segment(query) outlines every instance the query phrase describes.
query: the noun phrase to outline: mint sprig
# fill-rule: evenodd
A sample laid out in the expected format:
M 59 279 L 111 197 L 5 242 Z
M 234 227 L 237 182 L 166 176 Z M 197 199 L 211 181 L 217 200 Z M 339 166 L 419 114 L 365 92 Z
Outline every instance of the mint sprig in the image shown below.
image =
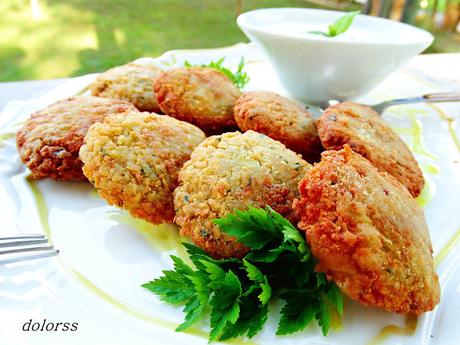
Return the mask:
M 288 221 L 268 206 L 264 209 L 251 207 L 244 211 L 236 210 L 234 213 L 213 221 L 221 230 L 252 249 L 243 259 L 226 259 L 218 260 L 211 257 L 198 247 L 187 243 L 183 243 L 194 267 L 188 265 L 178 257 L 171 256 L 175 269 L 163 271 L 163 276 L 141 286 L 160 296 L 160 300 L 173 304 L 184 305 L 185 321 L 175 330 L 183 331 L 200 319 L 207 316 L 210 320 L 210 328 L 209 341 L 223 340 L 245 335 L 250 339 L 261 331 L 268 317 L 269 301 L 276 296 L 284 301 L 276 335 L 285 335 L 302 330 L 315 319 L 325 335 L 329 332 L 331 308 L 342 316 L 343 310 L 343 300 L 341 292 L 334 283 L 327 281 L 325 274 L 314 271 L 317 261 L 311 254 L 304 236 Z
M 349 12 L 339 18 L 332 24 L 328 26 L 328 32 L 316 31 L 310 31 L 308 32 L 312 34 L 321 35 L 327 37 L 334 37 L 347 31 L 353 22 L 355 18 L 360 12 L 361 11 L 352 11 L 354 12 Z

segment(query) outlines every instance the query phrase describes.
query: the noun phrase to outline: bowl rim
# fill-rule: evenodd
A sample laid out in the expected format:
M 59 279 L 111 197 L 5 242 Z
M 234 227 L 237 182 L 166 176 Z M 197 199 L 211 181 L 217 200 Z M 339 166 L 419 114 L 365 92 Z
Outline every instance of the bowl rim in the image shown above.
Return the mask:
M 249 20 L 250 16 L 257 12 L 288 12 L 292 11 L 316 13 L 327 13 L 342 14 L 346 12 L 341 11 L 290 7 L 283 7 L 281 8 L 265 8 L 248 11 L 243 13 L 238 16 L 236 21 L 238 26 L 244 31 L 245 30 L 262 34 L 268 34 L 280 38 L 314 42 L 318 44 L 354 45 L 365 45 L 380 46 L 389 45 L 396 46 L 419 45 L 423 45 L 425 49 L 431 45 L 434 39 L 433 35 L 430 32 L 408 24 L 384 18 L 360 14 L 357 16 L 362 16 L 374 21 L 379 22 L 384 25 L 394 25 L 417 32 L 426 38 L 422 39 L 412 40 L 408 42 L 397 42 L 399 41 L 388 42 L 361 40 L 346 41 L 338 40 L 331 40 L 331 38 L 325 37 L 319 35 L 312 37 L 305 36 L 305 37 L 294 36 L 291 34 L 284 32 L 278 32 L 268 31 L 258 25 L 254 24 Z

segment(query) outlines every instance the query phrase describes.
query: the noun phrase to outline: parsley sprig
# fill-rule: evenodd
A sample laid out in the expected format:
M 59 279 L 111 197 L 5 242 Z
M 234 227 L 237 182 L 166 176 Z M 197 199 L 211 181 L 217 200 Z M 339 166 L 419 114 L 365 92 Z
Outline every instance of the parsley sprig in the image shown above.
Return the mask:
M 175 269 L 162 271 L 164 275 L 141 286 L 160 296 L 160 300 L 177 305 L 184 305 L 185 321 L 175 330 L 182 331 L 209 314 L 210 328 L 209 341 L 224 340 L 244 335 L 251 338 L 262 330 L 268 316 L 270 299 L 279 298 L 284 301 L 276 335 L 285 335 L 303 330 L 311 321 L 316 320 L 325 336 L 330 328 L 330 313 L 333 308 L 341 316 L 343 312 L 342 294 L 334 283 L 327 281 L 325 275 L 314 270 L 317 261 L 311 254 L 303 235 L 287 220 L 268 206 L 264 209 L 252 207 L 245 211 L 237 210 L 223 218 L 214 220 L 221 230 L 252 249 L 243 259 L 224 259 L 216 260 L 194 245 L 183 243 L 194 267 L 188 265 L 177 256 L 171 256 Z
M 211 61 L 210 63 L 206 64 L 192 65 L 187 59 L 184 63 L 184 66 L 187 67 L 199 66 L 200 67 L 210 67 L 218 70 L 228 77 L 240 90 L 249 82 L 249 77 L 246 72 L 243 71 L 245 64 L 244 58 L 242 56 L 237 68 L 236 72 L 233 72 L 229 69 L 223 66 L 223 63 L 225 59 L 223 56 L 222 58 L 216 61 Z
M 320 35 L 327 37 L 334 37 L 347 31 L 353 22 L 355 18 L 360 12 L 361 11 L 353 11 L 347 13 L 336 20 L 335 22 L 328 26 L 328 32 L 318 31 L 309 31 L 309 33 Z

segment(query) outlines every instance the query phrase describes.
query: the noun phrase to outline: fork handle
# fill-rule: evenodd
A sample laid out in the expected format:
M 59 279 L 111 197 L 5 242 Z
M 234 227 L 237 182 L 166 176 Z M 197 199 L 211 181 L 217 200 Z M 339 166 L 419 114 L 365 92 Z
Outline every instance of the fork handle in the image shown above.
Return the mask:
M 434 93 L 426 94 L 422 96 L 424 98 L 425 102 L 445 102 L 460 101 L 460 91 L 458 92 L 446 92 Z
M 388 107 L 396 105 L 400 105 L 407 104 L 429 102 L 427 103 L 436 102 L 447 102 L 460 101 L 460 92 L 442 92 L 438 93 L 432 93 L 414 97 L 395 99 L 387 101 L 371 106 L 378 114 L 382 114 Z
M 438 93 L 433 93 L 425 94 L 421 96 L 407 98 L 391 100 L 387 106 L 394 105 L 407 104 L 414 103 L 427 102 L 431 103 L 438 102 L 447 102 L 460 101 L 460 92 L 442 92 Z

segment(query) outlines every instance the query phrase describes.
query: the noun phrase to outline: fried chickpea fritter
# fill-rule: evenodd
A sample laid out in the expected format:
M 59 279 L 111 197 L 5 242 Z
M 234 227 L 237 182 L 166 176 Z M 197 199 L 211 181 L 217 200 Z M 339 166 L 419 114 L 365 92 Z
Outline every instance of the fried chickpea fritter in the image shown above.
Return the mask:
M 236 101 L 240 94 L 239 90 L 226 76 L 216 69 L 205 67 L 185 67 L 172 69 L 164 72 L 155 80 L 154 90 L 159 106 L 164 113 L 176 118 L 196 125 L 209 135 L 214 134 L 219 134 L 236 128 L 236 123 L 233 116 L 233 108 Z
M 319 261 L 317 270 L 326 273 L 328 278 L 334 280 L 342 291 L 353 299 L 367 306 L 375 306 L 389 311 L 407 314 L 419 314 L 431 310 L 439 303 L 440 293 L 438 278 L 434 270 L 430 237 L 422 210 L 404 187 L 390 175 L 384 172 L 379 172 L 367 159 L 352 151 L 347 144 L 342 151 L 328 151 L 322 154 L 322 160 L 309 171 L 299 185 L 300 189 L 300 198 L 294 202 L 294 208 L 301 220 L 298 226 L 304 231 L 313 254 Z
M 91 88 L 92 95 L 96 96 L 120 99 L 126 100 L 132 103 L 141 111 L 156 112 L 160 112 L 153 90 L 153 82 L 162 72 L 160 69 L 152 65 L 130 63 L 112 68 L 101 74 L 97 77 Z
M 407 146 L 401 139 L 381 118 L 373 109 L 367 106 L 351 102 L 343 102 L 326 109 L 318 122 L 318 132 L 323 145 L 326 150 L 337 150 L 343 148 L 344 144 L 349 144 L 352 149 L 366 158 L 380 170 L 389 173 L 405 186 L 414 198 L 419 195 L 424 185 L 424 180 L 422 172 L 412 153 Z
M 101 121 L 108 115 L 128 112 L 137 110 L 132 104 L 121 100 L 87 96 L 78 96 L 61 100 L 35 113 L 28 119 L 23 127 L 17 132 L 16 139 L 18 150 L 22 161 L 31 171 L 32 177 L 36 179 L 45 178 L 51 178 L 55 180 L 67 180 L 74 181 L 87 180 L 82 171 L 82 163 L 79 157 L 79 151 L 88 128 L 96 122 Z
M 247 248 L 219 230 L 212 220 L 226 215 L 237 209 L 244 210 L 249 206 L 262 207 L 269 205 L 275 210 L 292 221 L 296 220 L 292 207 L 292 201 L 298 194 L 297 184 L 311 166 L 300 157 L 280 143 L 260 133 L 249 131 L 243 134 L 234 132 L 208 138 L 196 148 L 191 157 L 179 173 L 179 185 L 174 193 L 174 202 L 176 210 L 175 222 L 181 227 L 181 234 L 190 237 L 194 243 L 216 258 L 227 257 L 242 257 L 248 252 Z
M 100 195 L 110 203 L 128 210 L 132 215 L 156 224 L 173 221 L 174 216 L 173 191 L 178 183 L 178 173 L 184 162 L 188 160 L 192 151 L 205 137 L 204 133 L 196 127 L 188 123 L 177 120 L 168 116 L 147 113 L 134 112 L 127 114 L 107 117 L 104 122 L 98 123 L 91 127 L 85 138 L 85 144 L 80 151 L 80 157 L 84 163 L 83 172 L 97 189 Z
M 322 147 L 317 131 L 315 121 L 310 113 L 299 104 L 291 100 L 272 92 L 257 91 L 244 93 L 238 99 L 235 105 L 234 112 L 235 119 L 239 127 L 242 131 L 253 130 L 264 134 L 283 143 L 290 149 L 301 154 L 309 161 L 318 161 Z

